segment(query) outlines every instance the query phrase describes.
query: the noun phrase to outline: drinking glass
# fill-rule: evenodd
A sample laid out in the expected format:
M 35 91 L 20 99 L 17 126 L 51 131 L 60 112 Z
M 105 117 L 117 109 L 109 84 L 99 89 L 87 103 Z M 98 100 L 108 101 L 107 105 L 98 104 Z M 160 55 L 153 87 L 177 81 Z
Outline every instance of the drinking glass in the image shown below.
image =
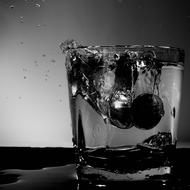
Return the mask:
M 105 184 L 111 181 L 119 182 L 132 181 L 144 181 L 164 179 L 164 176 L 172 175 L 173 158 L 171 153 L 175 150 L 177 139 L 177 132 L 179 116 L 182 78 L 184 66 L 184 50 L 179 48 L 164 46 L 140 45 L 89 46 L 83 46 L 71 40 L 63 43 L 60 46 L 66 57 L 65 65 L 66 65 L 68 83 L 70 107 L 72 122 L 73 142 L 76 152 L 77 175 L 80 181 L 86 181 L 92 184 Z

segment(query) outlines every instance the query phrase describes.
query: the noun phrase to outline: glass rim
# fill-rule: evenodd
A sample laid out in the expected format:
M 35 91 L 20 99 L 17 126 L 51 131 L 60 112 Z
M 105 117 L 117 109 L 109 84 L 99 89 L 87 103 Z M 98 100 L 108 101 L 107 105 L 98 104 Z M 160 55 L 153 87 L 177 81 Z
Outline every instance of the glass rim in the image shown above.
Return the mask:
M 79 45 L 75 47 L 68 47 L 68 50 L 78 49 L 91 48 L 118 48 L 116 47 L 121 48 L 130 48 L 130 49 L 134 48 L 138 49 L 145 48 L 151 48 L 166 49 L 170 49 L 178 51 L 184 51 L 184 49 L 182 48 L 172 46 L 160 45 L 155 45 L 143 44 L 145 45 L 141 44 L 137 44 L 131 45 L 133 44 L 126 45 L 128 44 L 124 45 L 126 44 L 121 45 L 123 44 L 119 44 L 117 45 Z
M 79 46 L 74 46 L 66 47 L 68 48 L 63 51 L 65 53 L 77 50 L 84 49 L 97 50 L 101 51 L 98 53 L 104 53 L 103 50 L 107 50 L 108 53 L 127 52 L 135 52 L 142 56 L 142 54 L 147 53 L 152 53 L 154 57 L 155 58 L 162 62 L 170 62 L 179 63 L 182 65 L 184 65 L 185 57 L 185 53 L 184 49 L 176 47 L 171 46 L 157 45 L 88 45 L 77 45 Z
M 174 46 L 158 45 L 142 44 L 132 44 L 134 45 L 130 44 L 118 44 L 114 45 L 79 45 L 75 47 L 70 47 L 69 49 L 87 48 L 102 48 L 100 47 L 107 48 L 117 47 L 126 48 L 155 48 L 170 49 L 183 50 L 183 48 L 174 47 Z

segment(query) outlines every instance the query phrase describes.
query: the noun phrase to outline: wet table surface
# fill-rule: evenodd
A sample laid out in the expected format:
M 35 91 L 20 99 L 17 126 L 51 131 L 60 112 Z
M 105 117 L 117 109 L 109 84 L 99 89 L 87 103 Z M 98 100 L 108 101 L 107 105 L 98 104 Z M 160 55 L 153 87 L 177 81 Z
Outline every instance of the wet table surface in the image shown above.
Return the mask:
M 72 148 L 44 148 L 14 147 L 0 147 L 1 156 L 0 157 L 0 190 L 57 190 L 62 189 L 66 190 L 93 189 L 149 189 L 157 189 L 186 190 L 190 190 L 190 175 L 188 174 L 190 170 L 190 148 L 182 146 L 177 148 L 176 153 L 174 154 L 176 163 L 174 169 L 175 173 L 172 177 L 170 181 L 166 183 L 154 182 L 148 182 L 122 183 L 111 183 L 106 186 L 88 186 L 84 183 L 78 183 L 77 179 L 76 170 L 74 162 L 74 152 Z

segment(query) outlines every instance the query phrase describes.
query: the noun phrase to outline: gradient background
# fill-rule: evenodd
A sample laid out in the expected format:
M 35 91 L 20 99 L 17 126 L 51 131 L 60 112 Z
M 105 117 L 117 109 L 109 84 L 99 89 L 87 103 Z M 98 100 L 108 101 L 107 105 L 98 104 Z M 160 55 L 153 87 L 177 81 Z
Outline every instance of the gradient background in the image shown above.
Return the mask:
M 69 109 L 66 75 L 64 64 L 64 57 L 59 48 L 59 44 L 69 38 L 72 38 L 80 42 L 84 45 L 94 45 L 133 44 L 146 44 L 173 46 L 184 48 L 186 53 L 186 62 L 183 85 L 183 90 L 181 106 L 180 124 L 178 134 L 178 140 L 181 142 L 190 142 L 190 112 L 188 109 L 190 105 L 189 99 L 190 95 L 189 85 L 190 77 L 190 6 L 189 0 L 0 0 L 0 146 L 9 146 L 68 147 L 72 146 L 71 137 L 71 125 Z

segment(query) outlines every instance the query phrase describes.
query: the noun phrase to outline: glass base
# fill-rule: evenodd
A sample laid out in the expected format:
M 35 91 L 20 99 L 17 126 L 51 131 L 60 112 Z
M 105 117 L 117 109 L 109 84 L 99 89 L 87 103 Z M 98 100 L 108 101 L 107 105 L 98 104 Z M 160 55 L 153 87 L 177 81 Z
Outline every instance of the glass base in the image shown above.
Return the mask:
M 172 158 L 172 153 L 174 150 L 175 146 L 169 146 L 164 149 L 160 150 L 142 146 L 142 145 L 131 147 L 124 147 L 116 149 L 104 148 L 100 148 L 93 150 L 89 149 L 83 152 L 83 155 L 80 156 L 79 163 L 77 167 L 77 172 L 79 180 L 94 184 L 106 184 L 112 182 L 120 182 L 159 181 L 161 182 L 166 181 L 171 178 L 173 165 Z

